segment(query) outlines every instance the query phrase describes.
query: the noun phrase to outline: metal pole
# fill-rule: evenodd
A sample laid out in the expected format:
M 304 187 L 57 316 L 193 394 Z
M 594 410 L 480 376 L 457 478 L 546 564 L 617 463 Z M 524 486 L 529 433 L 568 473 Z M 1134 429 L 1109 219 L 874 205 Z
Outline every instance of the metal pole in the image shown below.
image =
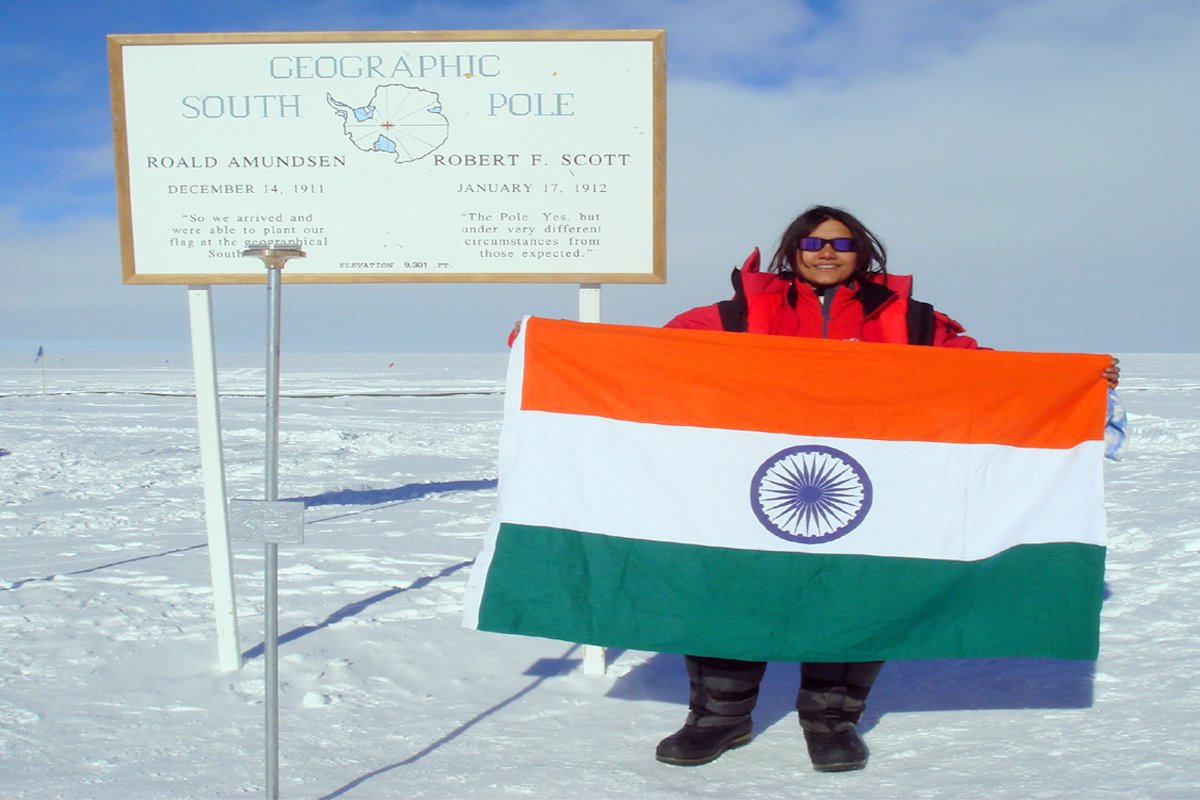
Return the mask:
M 266 457 L 265 488 L 267 500 L 278 500 L 278 438 L 279 416 L 281 306 L 281 275 L 283 264 L 268 264 L 267 283 L 268 305 L 268 336 L 266 410 Z
M 272 502 L 278 500 L 278 454 L 281 306 L 281 273 L 288 259 L 306 255 L 297 248 L 258 246 L 243 251 L 243 255 L 259 257 L 267 268 L 268 334 L 266 409 L 265 499 Z M 279 754 L 278 599 L 278 543 L 266 542 L 265 547 L 264 607 L 264 672 L 266 748 L 266 796 L 272 800 L 279 799 Z
M 274 800 L 279 799 L 278 747 L 279 743 L 278 680 L 278 543 L 268 541 L 265 546 L 264 612 L 265 616 L 264 639 L 266 710 L 266 796 Z M 279 422 L 281 274 L 283 263 L 267 263 L 268 331 L 266 414 L 265 499 L 272 502 L 278 499 L 278 434 Z

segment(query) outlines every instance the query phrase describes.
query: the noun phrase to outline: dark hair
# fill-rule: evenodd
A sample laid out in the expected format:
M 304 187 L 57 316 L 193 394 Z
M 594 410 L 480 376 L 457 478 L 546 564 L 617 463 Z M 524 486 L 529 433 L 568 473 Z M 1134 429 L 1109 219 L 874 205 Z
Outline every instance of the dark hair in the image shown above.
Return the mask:
M 882 242 L 854 216 L 845 210 L 829 206 L 817 205 L 811 207 L 794 219 L 781 236 L 780 243 L 768 267 L 769 271 L 780 273 L 796 273 L 794 260 L 800 244 L 800 239 L 809 235 L 822 223 L 831 219 L 842 223 L 849 229 L 856 245 L 857 262 L 854 277 L 861 280 L 871 273 L 886 274 L 886 250 Z

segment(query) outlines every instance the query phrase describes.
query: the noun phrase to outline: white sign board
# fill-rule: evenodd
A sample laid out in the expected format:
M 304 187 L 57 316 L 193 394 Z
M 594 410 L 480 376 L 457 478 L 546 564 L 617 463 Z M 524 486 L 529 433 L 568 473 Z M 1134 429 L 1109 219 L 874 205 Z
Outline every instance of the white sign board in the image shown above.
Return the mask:
M 288 264 L 282 279 L 289 282 L 493 282 L 662 283 L 665 278 L 665 31 L 525 31 L 123 35 L 108 37 L 125 283 L 251 283 L 265 280 L 261 263 L 240 255 L 249 245 L 299 246 L 308 257 Z

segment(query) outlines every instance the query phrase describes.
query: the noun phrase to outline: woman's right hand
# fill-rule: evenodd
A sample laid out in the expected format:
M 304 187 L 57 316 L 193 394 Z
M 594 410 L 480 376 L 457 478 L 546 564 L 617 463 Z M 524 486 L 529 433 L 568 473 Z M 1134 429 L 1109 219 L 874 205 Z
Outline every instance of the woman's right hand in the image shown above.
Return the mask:
M 1120 374 L 1119 359 L 1113 357 L 1110 365 L 1103 371 L 1102 375 L 1111 388 L 1115 389 L 1119 382 Z

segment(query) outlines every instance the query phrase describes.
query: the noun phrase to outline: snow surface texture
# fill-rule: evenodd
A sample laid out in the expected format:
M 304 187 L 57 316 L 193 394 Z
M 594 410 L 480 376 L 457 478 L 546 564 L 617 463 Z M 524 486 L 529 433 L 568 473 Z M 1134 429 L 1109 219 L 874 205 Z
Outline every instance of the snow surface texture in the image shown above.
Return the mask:
M 1122 394 L 1132 434 L 1123 461 L 1106 463 L 1110 541 L 1100 660 L 1092 663 L 1027 660 L 895 662 L 884 667 L 862 727 L 873 754 L 865 772 L 830 775 L 811 771 L 793 711 L 796 665 L 772 664 L 755 719 L 755 742 L 704 767 L 679 769 L 654 762 L 654 744 L 684 721 L 687 690 L 680 656 L 611 650 L 606 676 L 584 675 L 581 649 L 570 643 L 481 633 L 460 626 L 463 587 L 493 507 L 505 355 L 376 357 L 283 356 L 280 497 L 306 499 L 306 543 L 280 546 L 280 788 L 289 798 L 857 798 L 1200 798 L 1200 699 L 1195 680 L 1200 624 L 1200 355 L 1123 356 Z M 40 365 L 30 355 L 0 357 L 0 798 L 229 798 L 262 796 L 264 783 L 262 545 L 236 544 L 235 559 L 243 670 L 222 674 L 216 663 L 190 357 L 48 355 Z M 263 490 L 263 369 L 255 357 L 221 362 L 222 415 L 230 497 L 260 498 Z

